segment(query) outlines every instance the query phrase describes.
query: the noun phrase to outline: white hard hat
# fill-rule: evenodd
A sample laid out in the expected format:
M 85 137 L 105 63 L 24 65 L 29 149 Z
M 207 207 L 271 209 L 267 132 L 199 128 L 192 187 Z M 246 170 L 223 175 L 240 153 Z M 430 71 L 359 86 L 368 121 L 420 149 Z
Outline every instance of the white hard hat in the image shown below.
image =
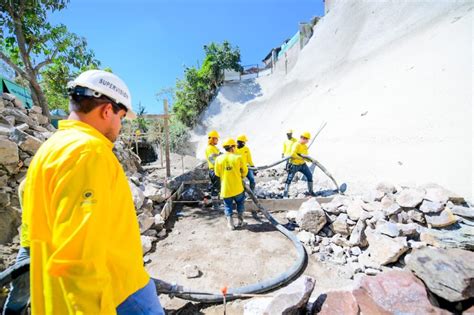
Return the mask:
M 83 87 L 91 90 L 92 92 L 89 96 L 99 97 L 103 95 L 109 98 L 117 104 L 123 105 L 127 110 L 126 118 L 131 119 L 136 118 L 136 114 L 133 112 L 130 92 L 126 85 L 119 77 L 112 73 L 101 70 L 87 70 L 79 75 L 75 80 L 69 82 L 67 86 L 69 90 L 73 90 L 77 87 Z

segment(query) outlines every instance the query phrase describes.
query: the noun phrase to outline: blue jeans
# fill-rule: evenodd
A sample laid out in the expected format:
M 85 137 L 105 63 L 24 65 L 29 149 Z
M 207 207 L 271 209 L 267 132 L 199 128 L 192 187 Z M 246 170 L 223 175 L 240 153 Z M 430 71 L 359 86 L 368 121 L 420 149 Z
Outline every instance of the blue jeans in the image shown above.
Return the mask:
M 5 302 L 4 306 L 3 315 L 17 314 L 21 314 L 26 308 L 29 300 L 30 294 L 29 272 L 26 272 L 13 280 L 10 287 L 10 291 Z M 30 252 L 29 248 L 20 247 L 19 251 L 16 258 L 16 262 L 20 262 L 30 257 Z
M 146 286 L 132 294 L 123 302 L 119 305 L 116 309 L 118 315 L 164 315 L 165 313 L 161 305 L 159 300 L 154 282 L 150 279 L 149 283 Z
M 255 186 L 255 184 L 254 171 L 249 169 L 248 171 L 247 178 L 249 181 L 250 186 L 251 190 L 254 190 Z
M 245 208 L 245 193 L 243 192 L 233 197 L 225 198 L 224 197 L 225 215 L 228 216 L 232 216 L 233 210 L 233 204 L 234 200 L 237 206 L 237 212 L 238 214 L 242 214 L 244 212 Z
M 304 164 L 300 165 L 298 165 L 290 164 L 288 176 L 286 182 L 287 185 L 290 185 L 293 179 L 297 172 L 301 172 L 306 178 L 307 182 L 311 182 L 313 181 L 312 174 L 309 168 L 305 162 Z

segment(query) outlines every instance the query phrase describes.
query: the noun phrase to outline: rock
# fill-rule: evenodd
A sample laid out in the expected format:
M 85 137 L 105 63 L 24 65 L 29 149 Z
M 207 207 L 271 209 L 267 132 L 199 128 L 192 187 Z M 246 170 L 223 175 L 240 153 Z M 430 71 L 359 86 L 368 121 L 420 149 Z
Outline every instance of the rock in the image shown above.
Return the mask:
M 365 247 L 367 246 L 367 239 L 365 233 L 366 225 L 365 221 L 361 220 L 359 220 L 352 231 L 349 240 L 350 244 Z
M 341 198 L 341 196 L 335 196 L 330 202 L 326 203 L 324 203 L 321 205 L 322 209 L 329 213 L 336 214 L 340 213 L 341 211 L 339 208 L 345 205 L 345 199 Z
M 385 222 L 383 223 L 378 225 L 376 229 L 377 232 L 391 237 L 397 237 L 400 235 L 400 231 L 396 224 L 389 222 Z
M 464 311 L 463 311 L 462 315 L 474 315 L 474 305 L 472 306 L 466 310 Z
M 371 230 L 368 230 L 369 232 L 366 231 L 367 239 L 369 244 L 368 251 L 371 259 L 377 263 L 381 265 L 386 265 L 390 263 L 396 262 L 400 256 L 408 250 L 408 246 L 407 242 L 406 237 L 397 237 L 393 238 L 385 235 L 380 234 Z
M 147 236 L 141 235 L 142 250 L 143 254 L 144 255 L 150 251 L 152 247 L 152 243 L 155 239 L 155 238 L 151 236 Z
M 316 234 L 324 227 L 327 222 L 326 215 L 324 211 L 322 210 L 320 205 L 315 198 L 312 198 L 302 204 L 299 210 L 296 218 L 296 222 L 299 226 L 302 229 Z
M 419 235 L 418 227 L 420 226 L 414 223 L 403 224 L 401 223 L 397 223 L 396 225 L 399 231 L 400 231 L 400 235 L 403 236 L 418 237 Z
M 427 246 L 427 244 L 423 242 L 418 242 L 413 240 L 409 240 L 408 243 L 409 247 L 412 249 L 417 249 Z M 408 256 L 407 254 L 406 256 Z
M 373 276 L 379 274 L 381 271 L 377 269 L 370 268 L 366 268 L 364 272 L 366 275 Z
M 401 207 L 408 208 L 414 208 L 421 204 L 426 194 L 425 190 L 423 189 L 418 189 L 408 188 L 410 189 L 406 189 L 402 190 L 400 194 L 396 197 L 396 201 Z
M 184 268 L 183 272 L 188 279 L 201 277 L 202 273 L 198 267 L 197 265 L 186 265 Z
M 354 291 L 354 295 L 358 303 L 361 314 L 449 314 L 449 312 L 442 310 L 431 305 L 425 288 L 422 282 L 411 273 L 406 271 L 396 270 L 391 270 L 379 274 L 373 277 L 362 277 L 358 286 Z
M 41 107 L 37 106 L 31 106 L 33 107 L 29 110 L 31 111 L 38 114 L 42 114 L 43 112 Z
M 134 203 L 136 210 L 139 210 L 142 206 L 144 202 L 145 198 L 145 197 L 141 189 L 138 188 L 133 182 L 129 181 L 129 185 L 131 190 Z
M 381 202 L 376 201 L 372 201 L 374 202 L 364 203 L 362 204 L 362 208 L 367 211 L 370 212 L 374 212 L 381 211 L 382 209 Z
M 370 203 L 376 201 L 380 202 L 385 195 L 385 192 L 384 192 L 380 190 L 372 190 L 363 195 L 362 200 L 367 203 Z
M 350 250 L 351 255 L 357 256 L 361 255 L 362 251 L 361 251 L 360 247 L 356 246 L 354 248 L 353 246 Z
M 459 248 L 474 251 L 474 227 L 461 224 L 457 224 L 459 225 L 454 225 L 448 230 L 423 229 L 420 233 L 420 240 L 430 245 L 438 247 L 447 248 Z
M 34 155 L 41 145 L 43 143 L 39 139 L 28 134 L 18 129 L 14 128 L 11 132 L 9 139 L 14 142 L 17 143 L 20 148 L 21 149 L 31 155 Z
M 315 281 L 313 278 L 306 276 L 302 276 L 287 286 L 279 290 L 272 293 L 273 297 L 266 308 L 263 314 L 281 314 L 296 315 L 300 313 L 300 311 L 304 310 L 315 285 Z
M 409 219 L 415 222 L 417 222 L 423 224 L 426 222 L 425 219 L 425 215 L 417 210 L 413 209 L 406 212 L 406 213 Z
M 338 314 L 351 315 L 359 315 L 359 307 L 357 302 L 352 292 L 348 291 L 330 291 L 329 293 L 323 294 L 319 296 L 315 303 L 315 308 L 312 314 L 327 315 L 334 315 Z
M 429 247 L 413 250 L 410 258 L 407 263 L 407 267 L 413 271 L 420 279 L 422 279 L 431 292 L 451 302 L 455 302 L 474 297 L 474 253 L 470 251 L 455 249 L 442 249 Z
M 386 207 L 385 208 L 382 203 L 382 211 L 386 214 L 384 215 L 389 216 L 395 215 L 401 212 L 402 209 L 401 208 L 396 202 L 393 202 L 392 204 Z
M 301 231 L 296 235 L 298 239 L 301 243 L 309 245 L 313 245 L 315 242 L 315 236 L 314 234 L 303 230 L 304 231 Z
M 25 123 L 29 125 L 30 126 L 32 126 L 36 124 L 33 119 L 29 117 L 29 116 L 22 112 L 17 109 L 11 108 L 4 108 L 2 111 L 2 116 L 5 117 L 11 116 L 14 119 L 10 119 L 6 118 L 12 126 L 16 124 L 15 123 L 19 124 L 21 123 Z
M 392 184 L 387 182 L 382 182 L 378 184 L 377 183 L 376 189 L 386 194 L 393 194 L 397 192 L 397 191 L 396 187 Z
M 444 210 L 439 213 L 434 213 L 426 214 L 425 217 L 427 224 L 432 227 L 439 227 L 437 228 L 449 226 L 457 222 L 457 218 L 456 218 L 448 207 L 447 206 Z
M 338 233 L 342 235 L 349 235 L 349 231 L 347 221 L 348 217 L 347 214 L 343 213 L 337 217 L 337 218 L 331 225 L 331 229 L 332 229 L 334 233 Z
M 348 205 L 347 210 L 347 214 L 350 219 L 356 221 L 362 216 L 365 211 L 364 210 L 362 207 L 363 202 L 360 200 L 354 200 Z
M 244 306 L 244 310 L 243 314 L 246 315 L 261 315 L 265 314 L 265 310 L 268 306 L 272 298 L 268 297 L 263 297 L 259 298 L 253 298 L 249 300 L 248 301 Z
M 298 213 L 299 212 L 295 210 L 291 210 L 286 213 L 286 218 L 290 221 L 295 221 Z
M 158 231 L 163 229 L 165 224 L 165 220 L 162 218 L 161 214 L 156 214 L 154 217 L 154 221 L 155 229 L 158 230 Z
M 160 203 L 164 201 L 166 196 L 165 195 L 164 190 L 154 185 L 150 184 L 146 185 L 145 184 L 145 189 L 143 193 L 145 197 L 156 202 Z
M 18 148 L 17 144 L 5 138 L 1 137 L 0 138 L 0 165 L 1 165 L 5 166 L 7 170 L 11 173 L 12 173 L 14 169 L 15 169 L 19 162 L 19 155 Z
M 419 209 L 420 209 L 420 211 L 426 214 L 437 213 L 441 212 L 444 208 L 444 204 L 439 202 L 435 202 L 426 200 L 424 200 L 421 205 Z
M 454 205 L 450 207 L 450 208 L 453 214 L 460 216 L 465 218 L 474 219 L 474 210 L 473 208 L 461 206 Z
M 138 220 L 140 229 L 140 233 L 143 233 L 148 230 L 152 227 L 155 221 L 155 218 L 147 213 L 143 213 L 139 215 L 138 216 Z
M 436 186 L 438 187 L 431 187 L 426 188 L 426 194 L 425 199 L 435 203 L 446 204 L 449 199 L 450 192 L 446 189 L 440 186 Z

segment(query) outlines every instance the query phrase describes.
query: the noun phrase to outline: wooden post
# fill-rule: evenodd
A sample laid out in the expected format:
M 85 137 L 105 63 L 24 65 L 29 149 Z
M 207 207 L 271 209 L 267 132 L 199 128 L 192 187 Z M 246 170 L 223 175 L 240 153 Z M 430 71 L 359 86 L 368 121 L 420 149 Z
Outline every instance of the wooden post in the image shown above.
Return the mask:
M 160 155 L 161 167 L 163 167 L 164 163 L 163 165 L 164 160 L 163 153 L 163 148 L 162 144 L 163 144 L 161 140 L 159 140 L 160 151 Z
M 171 177 L 170 165 L 170 161 L 169 140 L 169 125 L 168 106 L 168 102 L 165 98 L 163 105 L 164 105 L 164 115 L 165 115 L 164 119 L 165 139 L 165 145 L 166 165 L 166 175 L 167 177 Z

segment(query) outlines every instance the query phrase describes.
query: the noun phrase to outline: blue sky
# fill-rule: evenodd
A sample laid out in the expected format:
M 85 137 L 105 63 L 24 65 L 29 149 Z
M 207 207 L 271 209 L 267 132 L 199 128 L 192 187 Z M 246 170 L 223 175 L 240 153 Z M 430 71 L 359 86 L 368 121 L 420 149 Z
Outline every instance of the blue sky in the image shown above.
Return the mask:
M 159 0 L 72 0 L 66 9 L 55 13 L 50 18 L 51 22 L 65 24 L 69 30 L 87 39 L 89 47 L 94 50 L 96 56 L 102 63 L 102 67 L 109 67 L 127 83 L 131 91 L 133 103 L 137 105 L 139 101 L 146 106 L 148 113 L 160 113 L 163 106 L 156 101 L 155 93 L 163 87 L 174 86 L 176 79 L 182 76 L 184 65 L 195 65 L 203 59 L 202 46 L 212 41 L 219 42 L 226 40 L 240 47 L 243 65 L 259 63 L 272 47 L 278 46 L 297 32 L 299 22 L 308 21 L 314 16 L 323 16 L 323 0 Z

